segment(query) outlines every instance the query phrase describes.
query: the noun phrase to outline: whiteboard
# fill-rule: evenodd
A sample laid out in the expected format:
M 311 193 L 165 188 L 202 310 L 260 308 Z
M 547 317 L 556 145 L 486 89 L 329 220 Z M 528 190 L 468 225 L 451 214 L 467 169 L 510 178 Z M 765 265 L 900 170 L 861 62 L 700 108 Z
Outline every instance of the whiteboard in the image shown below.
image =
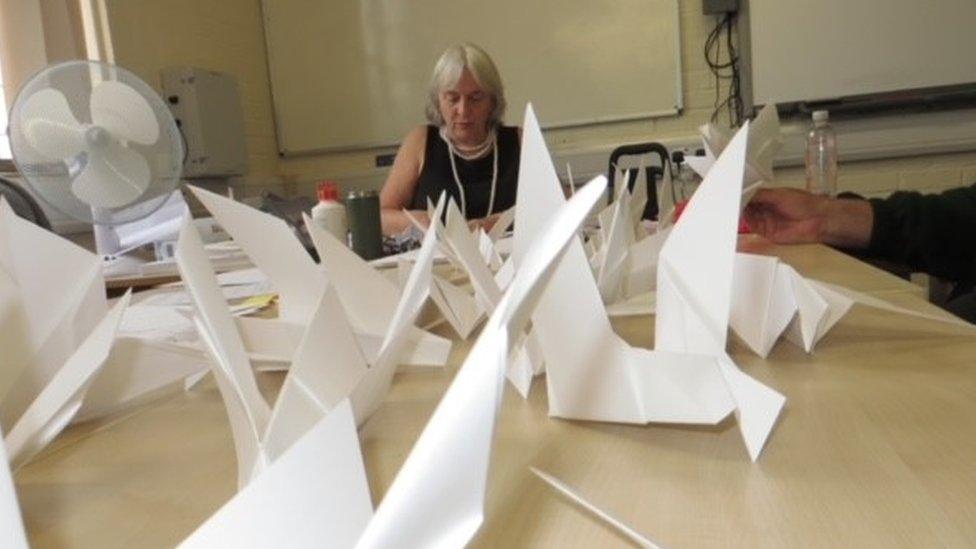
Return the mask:
M 753 102 L 760 104 L 823 100 L 849 96 L 971 83 L 976 82 L 976 61 L 973 56 L 976 43 L 976 0 L 818 0 L 814 3 L 777 0 L 749 0 L 749 33 Z
M 269 69 L 280 153 L 286 154 L 367 148 L 395 144 L 414 126 L 425 123 L 424 104 L 431 72 L 439 55 L 452 43 L 470 41 L 480 45 L 494 58 L 504 82 L 508 104 L 506 123 L 520 124 L 525 104 L 530 98 L 546 128 L 678 114 L 681 108 L 681 93 L 678 0 L 496 0 L 488 1 L 416 0 L 263 0 Z

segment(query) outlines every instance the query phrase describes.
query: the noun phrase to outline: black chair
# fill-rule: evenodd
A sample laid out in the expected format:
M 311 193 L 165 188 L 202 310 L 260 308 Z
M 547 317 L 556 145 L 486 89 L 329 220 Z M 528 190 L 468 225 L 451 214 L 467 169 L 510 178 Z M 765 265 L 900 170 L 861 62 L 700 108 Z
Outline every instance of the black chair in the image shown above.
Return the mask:
M 621 145 L 612 151 L 609 159 L 607 176 L 608 182 L 608 204 L 612 202 L 615 195 L 615 183 L 616 168 L 620 159 L 624 157 L 650 155 L 658 157 L 659 166 L 649 162 L 645 164 L 646 176 L 648 188 L 648 200 L 642 216 L 643 219 L 655 219 L 658 213 L 656 186 L 656 181 L 664 175 L 664 170 L 668 169 L 669 159 L 668 150 L 661 144 L 654 142 Z M 623 172 L 626 179 L 624 183 L 632 193 L 638 174 L 636 169 L 630 169 Z
M 24 189 L 19 185 L 11 180 L 0 177 L 0 193 L 8 202 L 17 215 L 47 230 L 52 230 L 51 223 L 42 209 L 35 199 Z

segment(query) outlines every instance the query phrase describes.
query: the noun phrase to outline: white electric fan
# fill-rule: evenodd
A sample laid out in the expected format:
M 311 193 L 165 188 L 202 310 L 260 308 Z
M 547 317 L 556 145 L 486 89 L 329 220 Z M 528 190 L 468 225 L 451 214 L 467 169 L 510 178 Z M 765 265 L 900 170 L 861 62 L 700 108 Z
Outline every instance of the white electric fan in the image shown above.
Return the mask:
M 93 61 L 71 61 L 50 66 L 32 77 L 20 91 L 11 110 L 9 132 L 13 159 L 20 172 L 38 197 L 55 209 L 75 219 L 94 224 L 97 250 L 111 263 L 123 251 L 116 228 L 144 224 L 146 218 L 167 204 L 167 211 L 176 198 L 184 152 L 182 140 L 172 115 L 157 93 L 133 73 L 119 67 Z

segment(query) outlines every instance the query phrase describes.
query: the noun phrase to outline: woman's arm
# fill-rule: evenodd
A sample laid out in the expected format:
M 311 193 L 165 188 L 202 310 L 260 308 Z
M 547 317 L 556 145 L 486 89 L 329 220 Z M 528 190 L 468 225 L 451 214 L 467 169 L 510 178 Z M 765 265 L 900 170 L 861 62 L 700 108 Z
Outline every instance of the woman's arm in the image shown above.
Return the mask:
M 397 153 L 391 170 L 380 194 L 382 230 L 384 234 L 397 234 L 410 226 L 411 222 L 403 210 L 411 206 L 423 164 L 427 130 L 426 126 L 420 126 L 411 131 L 405 138 Z M 413 216 L 425 224 L 429 222 L 426 211 L 410 211 Z

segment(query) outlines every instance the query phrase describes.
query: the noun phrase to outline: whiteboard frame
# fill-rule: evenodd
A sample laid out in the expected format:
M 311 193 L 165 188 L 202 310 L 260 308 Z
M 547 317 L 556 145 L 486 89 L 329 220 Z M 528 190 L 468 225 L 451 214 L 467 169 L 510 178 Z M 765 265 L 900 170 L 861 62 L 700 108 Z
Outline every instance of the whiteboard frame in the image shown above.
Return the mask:
M 684 109 L 683 92 L 683 77 L 681 47 L 680 0 L 669 0 L 672 13 L 671 19 L 674 26 L 675 66 L 675 104 L 673 108 L 660 110 L 633 113 L 608 117 L 597 117 L 542 125 L 543 130 L 574 128 L 641 120 L 648 120 L 680 115 Z M 333 153 L 362 152 L 395 148 L 399 147 L 401 141 L 383 142 L 366 142 L 346 145 L 289 151 L 282 147 L 283 137 L 279 122 L 282 118 L 275 95 L 275 87 L 272 76 L 273 52 L 270 35 L 267 31 L 268 23 L 270 16 L 267 5 L 269 0 L 261 0 L 262 20 L 262 30 L 264 35 L 266 61 L 268 68 L 268 82 L 272 103 L 272 112 L 278 156 L 282 158 L 298 158 Z

